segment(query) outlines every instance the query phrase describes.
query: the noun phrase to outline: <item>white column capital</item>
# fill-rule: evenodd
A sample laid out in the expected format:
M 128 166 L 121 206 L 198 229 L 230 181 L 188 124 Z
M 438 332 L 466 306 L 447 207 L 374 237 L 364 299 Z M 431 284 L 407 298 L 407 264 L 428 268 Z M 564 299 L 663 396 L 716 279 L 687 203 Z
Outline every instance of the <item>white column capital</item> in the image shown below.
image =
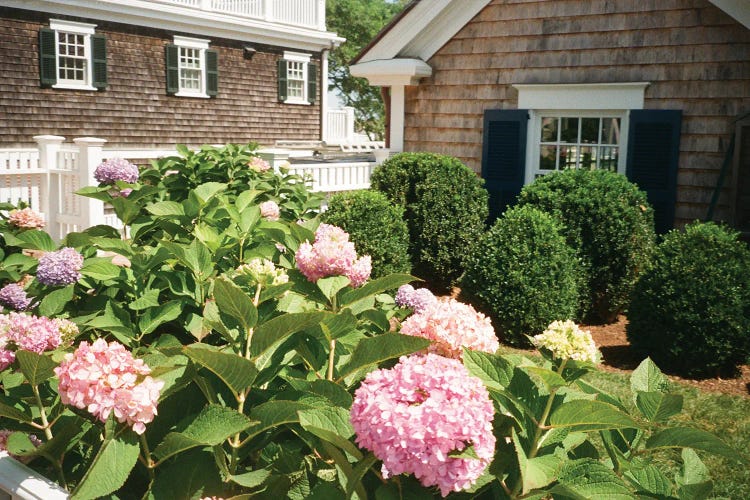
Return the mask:
M 52 144 L 61 144 L 65 141 L 65 137 L 61 136 L 53 135 L 38 135 L 33 137 L 34 141 L 39 145 Z
M 83 137 L 79 138 L 74 138 L 73 141 L 75 144 L 83 146 L 94 147 L 98 146 L 103 147 L 104 144 L 108 142 L 106 139 L 91 137 Z

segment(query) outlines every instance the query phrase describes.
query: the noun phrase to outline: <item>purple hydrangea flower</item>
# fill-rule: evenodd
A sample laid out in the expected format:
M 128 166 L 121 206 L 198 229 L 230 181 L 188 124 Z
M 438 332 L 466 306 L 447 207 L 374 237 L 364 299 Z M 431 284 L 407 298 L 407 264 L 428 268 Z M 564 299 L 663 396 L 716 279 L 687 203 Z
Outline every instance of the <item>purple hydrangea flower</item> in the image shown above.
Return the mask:
M 96 167 L 94 174 L 95 179 L 100 183 L 105 184 L 113 184 L 117 181 L 123 181 L 129 183 L 133 183 L 137 182 L 139 175 L 138 167 L 124 159 L 118 158 L 113 158 L 102 163 Z
M 82 277 L 80 270 L 83 264 L 84 257 L 73 248 L 66 247 L 57 251 L 48 253 L 42 256 L 39 260 L 36 277 L 41 284 L 54 286 L 74 284 Z
M 397 305 L 413 309 L 417 313 L 424 311 L 427 307 L 437 303 L 437 299 L 433 293 L 426 288 L 415 289 L 409 284 L 400 286 L 395 297 L 395 301 Z
M 22 311 L 28 309 L 32 299 L 27 296 L 26 292 L 22 287 L 15 283 L 11 283 L 0 289 L 0 305 L 4 306 L 5 308 L 17 311 Z

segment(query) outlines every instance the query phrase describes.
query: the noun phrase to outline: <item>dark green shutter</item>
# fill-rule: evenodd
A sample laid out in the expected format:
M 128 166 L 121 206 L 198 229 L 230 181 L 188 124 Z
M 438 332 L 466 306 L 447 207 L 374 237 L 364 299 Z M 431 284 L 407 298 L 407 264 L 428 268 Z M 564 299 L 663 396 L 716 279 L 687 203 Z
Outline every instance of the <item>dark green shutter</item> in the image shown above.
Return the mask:
M 494 221 L 509 205 L 513 205 L 524 184 L 528 118 L 528 110 L 486 110 L 484 116 L 482 164 L 482 176 L 485 180 L 485 186 L 490 196 L 490 211 L 489 222 Z
M 106 42 L 105 36 L 100 34 L 95 34 L 91 36 L 92 50 L 92 72 L 93 76 L 92 85 L 99 90 L 105 89 L 107 85 L 107 65 Z
M 214 98 L 218 93 L 218 52 L 215 50 L 206 50 L 205 54 L 206 60 L 206 94 Z
M 317 65 L 313 63 L 308 63 L 308 70 L 307 95 L 309 104 L 314 104 L 316 99 L 317 89 Z
M 284 102 L 287 100 L 287 61 L 283 59 L 278 61 L 278 97 L 279 101 Z
M 626 176 L 648 194 L 648 200 L 655 210 L 655 224 L 657 233 L 664 233 L 673 228 L 675 212 L 681 121 L 682 112 L 678 110 L 631 110 L 629 118 L 628 146 Z
M 166 89 L 168 94 L 176 94 L 179 90 L 179 68 L 178 64 L 179 56 L 179 49 L 177 45 L 170 44 L 165 47 L 166 73 Z
M 55 31 L 47 28 L 42 28 L 39 32 L 39 57 L 40 79 L 41 86 L 46 87 L 50 87 L 57 83 L 56 35 Z

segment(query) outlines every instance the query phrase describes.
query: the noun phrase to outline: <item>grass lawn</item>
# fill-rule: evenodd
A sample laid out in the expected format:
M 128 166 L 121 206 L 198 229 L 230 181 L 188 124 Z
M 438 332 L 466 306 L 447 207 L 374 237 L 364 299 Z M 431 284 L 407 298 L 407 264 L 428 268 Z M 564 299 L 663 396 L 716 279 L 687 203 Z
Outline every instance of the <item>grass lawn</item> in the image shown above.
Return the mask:
M 684 408 L 683 413 L 673 418 L 672 422 L 687 426 L 692 426 L 712 432 L 746 457 L 750 459 L 750 398 L 746 397 L 706 392 L 678 383 L 673 383 L 672 390 L 675 394 L 681 394 L 684 398 Z M 750 498 L 750 468 L 745 464 L 700 452 L 701 457 L 708 467 L 714 480 L 713 497 L 742 500 Z M 629 385 L 629 375 L 602 371 L 597 371 L 587 375 L 585 379 L 598 387 L 619 397 L 627 405 L 633 406 Z M 661 457 L 668 463 L 670 459 L 669 453 L 661 453 Z

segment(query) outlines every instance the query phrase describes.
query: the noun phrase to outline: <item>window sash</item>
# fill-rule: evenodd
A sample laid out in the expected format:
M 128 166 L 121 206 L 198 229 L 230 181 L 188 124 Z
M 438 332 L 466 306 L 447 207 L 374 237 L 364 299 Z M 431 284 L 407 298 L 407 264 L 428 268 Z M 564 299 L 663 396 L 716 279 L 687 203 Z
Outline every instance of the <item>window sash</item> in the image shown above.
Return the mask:
M 65 85 L 77 85 L 87 87 L 91 85 L 91 46 L 90 35 L 86 34 L 56 30 L 57 83 Z
M 307 62 L 291 60 L 287 60 L 287 101 L 306 102 L 307 96 Z

